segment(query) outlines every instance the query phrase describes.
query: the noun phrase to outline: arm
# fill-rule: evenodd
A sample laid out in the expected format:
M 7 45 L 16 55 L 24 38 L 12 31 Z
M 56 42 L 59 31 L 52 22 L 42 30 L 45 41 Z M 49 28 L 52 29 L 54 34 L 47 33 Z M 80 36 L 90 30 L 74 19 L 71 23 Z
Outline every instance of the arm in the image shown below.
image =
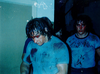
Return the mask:
M 25 55 L 25 53 L 23 53 L 21 59 L 22 57 L 22 61 Z
M 20 68 L 20 74 L 29 74 L 29 67 L 30 65 L 24 62 L 22 62 Z
M 100 48 L 99 48 L 97 49 L 96 50 L 96 51 L 100 58 Z
M 68 64 L 57 64 L 58 72 L 57 74 L 67 74 L 68 72 Z
M 33 39 L 28 38 L 26 41 L 24 46 L 23 54 L 22 54 L 22 62 L 20 66 L 20 74 L 29 74 L 29 72 L 30 70 L 29 70 L 30 69 L 30 64 L 31 62 L 30 62 L 30 57 L 29 57 L 31 49 L 29 42 Z M 26 61 L 27 63 L 23 62 Z M 29 60 L 26 60 L 26 58 Z M 23 60 L 25 60 L 23 61 Z M 29 63 L 29 64 L 28 64 Z

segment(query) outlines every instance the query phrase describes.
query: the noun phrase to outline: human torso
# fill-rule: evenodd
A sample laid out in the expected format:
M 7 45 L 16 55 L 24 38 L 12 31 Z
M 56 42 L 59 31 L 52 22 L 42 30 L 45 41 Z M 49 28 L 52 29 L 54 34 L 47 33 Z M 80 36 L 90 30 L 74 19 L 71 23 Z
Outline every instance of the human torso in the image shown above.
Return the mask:
M 55 53 L 52 48 L 52 45 L 48 45 L 46 48 L 44 45 L 40 47 L 36 47 L 37 51 L 33 56 L 33 58 L 31 55 L 32 64 L 34 68 L 34 74 L 50 74 L 54 71 L 55 71 L 54 74 L 57 72 L 56 63 L 56 58 L 55 60 L 56 56 L 55 58 Z M 43 48 L 43 46 L 44 46 L 44 47 Z
M 41 46 L 36 45 L 32 47 L 33 51 L 32 49 L 30 53 L 32 54 L 30 55 L 33 67 L 33 74 L 55 74 L 59 71 L 58 70 L 56 66 L 60 61 L 62 62 L 61 59 L 62 61 L 62 57 L 59 57 L 62 55 L 63 56 L 65 52 L 66 54 L 69 55 L 66 53 L 69 53 L 64 51 L 66 50 L 65 49 L 68 51 L 64 43 L 58 39 L 57 40 L 54 36 L 53 39 L 52 39 L 48 42 L 44 44 Z M 33 55 L 34 49 L 37 50 Z M 60 50 L 61 48 L 62 50 L 63 51 Z M 67 60 L 63 61 L 66 62 L 66 61 Z M 69 62 L 69 57 L 68 60 Z
M 89 35 L 87 37 L 83 38 L 77 38 L 75 35 L 75 34 L 68 39 L 67 42 L 71 49 L 72 58 L 72 62 L 71 66 L 74 68 L 88 68 L 96 66 L 95 65 L 95 49 L 100 46 L 98 43 L 98 37 L 95 35 L 91 33 L 89 33 Z M 97 46 L 96 44 L 97 42 Z

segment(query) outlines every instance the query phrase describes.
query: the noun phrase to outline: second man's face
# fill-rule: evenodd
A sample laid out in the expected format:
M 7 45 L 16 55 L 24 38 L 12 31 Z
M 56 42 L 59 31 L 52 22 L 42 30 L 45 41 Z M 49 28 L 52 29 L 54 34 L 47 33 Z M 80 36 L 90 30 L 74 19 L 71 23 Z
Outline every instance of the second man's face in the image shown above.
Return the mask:
M 85 33 L 86 29 L 86 26 L 83 21 L 78 21 L 76 26 L 77 32 L 77 33 L 81 35 Z

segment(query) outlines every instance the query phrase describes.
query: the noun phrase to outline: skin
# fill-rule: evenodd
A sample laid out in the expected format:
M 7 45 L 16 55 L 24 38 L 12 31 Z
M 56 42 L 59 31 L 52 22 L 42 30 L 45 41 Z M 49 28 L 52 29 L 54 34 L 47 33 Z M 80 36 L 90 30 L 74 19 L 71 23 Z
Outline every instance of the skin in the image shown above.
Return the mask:
M 23 53 L 22 56 L 22 61 L 25 55 L 25 53 Z
M 88 31 L 87 33 L 86 30 L 86 24 L 85 26 L 83 21 L 78 21 L 76 27 L 77 31 L 76 35 L 80 38 L 85 38 L 83 37 L 87 36 Z
M 29 74 L 29 69 L 30 65 L 24 62 L 22 62 L 20 68 L 20 74 Z
M 83 21 L 78 21 L 76 27 L 77 28 L 77 32 L 81 35 L 85 33 L 86 25 L 84 25 Z
M 57 74 L 67 74 L 68 72 L 68 64 L 57 64 L 58 72 Z
M 49 40 L 46 38 L 46 36 L 41 35 L 38 37 L 33 38 L 34 43 L 35 43 L 41 46 L 42 45 Z
M 100 49 L 99 47 L 96 51 L 100 58 Z
M 34 33 L 32 31 L 32 37 L 33 35 L 32 39 L 34 42 L 35 43 L 41 46 L 42 45 L 47 42 L 48 42 L 48 40 L 47 36 L 41 35 L 38 33 L 37 34 L 37 30 L 35 28 Z M 46 33 L 47 31 L 47 29 L 45 28 Z

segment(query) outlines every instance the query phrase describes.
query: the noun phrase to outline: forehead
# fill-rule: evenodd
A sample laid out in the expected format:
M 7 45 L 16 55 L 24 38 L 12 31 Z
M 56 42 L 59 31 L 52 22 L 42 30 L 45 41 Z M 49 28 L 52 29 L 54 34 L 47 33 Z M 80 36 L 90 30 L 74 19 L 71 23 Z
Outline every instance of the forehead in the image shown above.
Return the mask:
M 35 28 L 33 31 L 33 34 L 36 35 L 40 35 L 40 31 L 39 30 Z
M 76 22 L 78 23 L 76 24 L 84 24 L 84 21 L 80 20 Z

